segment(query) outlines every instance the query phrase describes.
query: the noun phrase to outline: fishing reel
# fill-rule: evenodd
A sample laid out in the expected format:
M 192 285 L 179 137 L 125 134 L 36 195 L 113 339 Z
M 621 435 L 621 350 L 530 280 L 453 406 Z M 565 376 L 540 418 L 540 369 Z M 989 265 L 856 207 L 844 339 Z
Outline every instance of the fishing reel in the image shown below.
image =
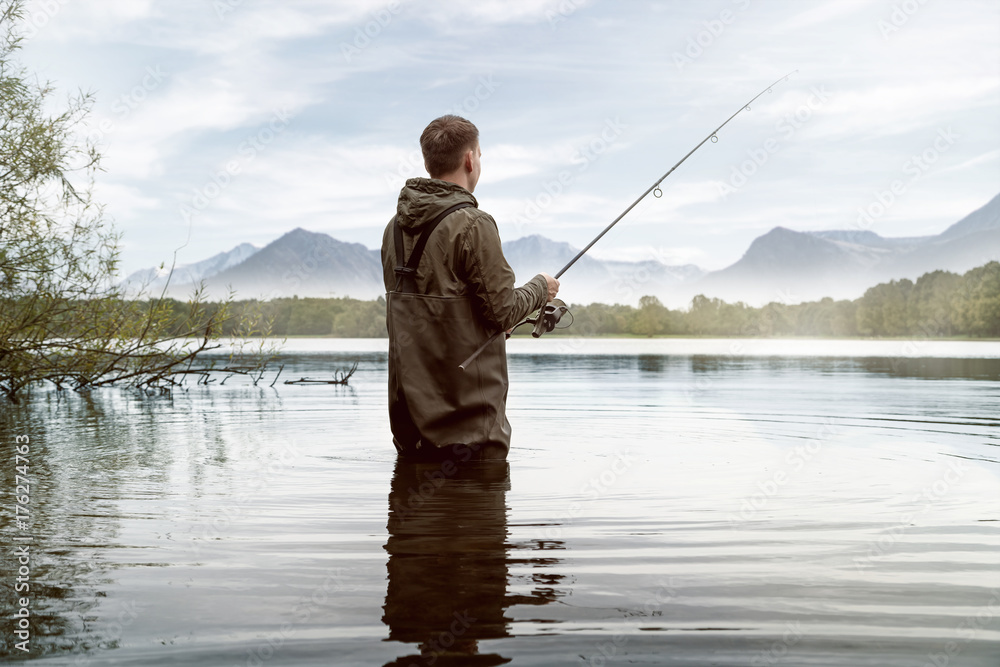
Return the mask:
M 536 338 L 540 337 L 545 333 L 551 332 L 556 326 L 561 319 L 563 315 L 569 312 L 565 303 L 560 299 L 554 299 L 543 307 L 534 319 L 528 318 L 526 322 L 533 325 L 532 336 Z

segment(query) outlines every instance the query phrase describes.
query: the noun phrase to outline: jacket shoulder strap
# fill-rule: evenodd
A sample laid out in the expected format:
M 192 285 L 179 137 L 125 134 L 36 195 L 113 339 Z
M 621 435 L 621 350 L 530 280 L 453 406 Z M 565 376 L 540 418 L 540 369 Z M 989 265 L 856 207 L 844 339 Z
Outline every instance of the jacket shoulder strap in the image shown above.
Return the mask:
M 439 224 L 449 215 L 455 211 L 464 208 L 474 206 L 470 203 L 462 202 L 446 209 L 427 225 L 420 235 L 407 261 L 403 262 L 403 234 L 397 218 L 393 218 L 395 252 L 396 256 L 396 264 L 394 271 L 397 277 L 396 291 L 412 293 L 416 291 L 415 280 L 416 270 L 430 236 Z

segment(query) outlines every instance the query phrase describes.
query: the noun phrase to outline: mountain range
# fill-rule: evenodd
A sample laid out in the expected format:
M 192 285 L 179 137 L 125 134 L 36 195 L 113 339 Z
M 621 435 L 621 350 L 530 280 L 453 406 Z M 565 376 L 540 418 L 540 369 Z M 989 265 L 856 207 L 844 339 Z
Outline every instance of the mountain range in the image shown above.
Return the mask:
M 862 295 L 867 288 L 879 283 L 902 278 L 914 279 L 927 272 L 945 270 L 960 273 L 1000 258 L 1000 194 L 985 205 L 936 235 L 918 237 L 886 238 L 867 230 L 844 230 L 809 232 L 797 232 L 779 226 L 754 240 L 742 258 L 727 268 L 707 274 L 696 285 L 699 292 L 731 301 L 740 300 L 750 304 L 762 304 L 771 301 L 796 302 L 831 297 L 836 299 L 855 298 Z
M 801 232 L 778 226 L 754 240 L 741 259 L 723 270 L 707 272 L 694 265 L 669 266 L 655 258 L 641 261 L 608 261 L 584 254 L 562 280 L 560 296 L 569 303 L 622 303 L 636 305 L 642 295 L 655 295 L 669 307 L 685 307 L 696 294 L 759 305 L 775 300 L 790 303 L 830 297 L 838 299 L 860 297 L 869 286 L 895 279 L 910 278 L 938 269 L 960 273 L 1000 257 L 1000 195 L 937 235 L 889 239 L 867 230 L 841 230 Z M 131 291 L 145 284 L 148 292 L 186 299 L 199 282 L 204 282 L 209 299 L 222 299 L 233 289 L 237 298 L 316 297 L 347 296 L 368 300 L 384 293 L 379 252 L 360 244 L 342 242 L 326 234 L 296 228 L 261 248 L 245 243 L 203 261 L 176 267 L 167 287 L 168 269 L 148 269 L 132 273 L 125 281 Z M 569 244 L 534 235 L 503 243 L 503 251 L 521 284 L 541 269 L 554 273 L 579 252 Z

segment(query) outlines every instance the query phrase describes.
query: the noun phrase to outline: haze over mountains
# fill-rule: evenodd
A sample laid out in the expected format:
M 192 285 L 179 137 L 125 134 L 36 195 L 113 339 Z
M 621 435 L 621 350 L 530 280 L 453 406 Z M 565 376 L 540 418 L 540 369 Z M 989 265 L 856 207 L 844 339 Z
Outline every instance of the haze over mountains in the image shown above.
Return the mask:
M 869 286 L 895 279 L 910 278 L 938 269 L 961 273 L 1000 257 L 1000 195 L 937 235 L 906 238 L 886 238 L 865 229 L 799 232 L 778 226 L 753 241 L 741 260 L 720 271 L 706 272 L 694 265 L 670 266 L 653 256 L 643 261 L 606 261 L 585 254 L 563 277 L 560 296 L 570 303 L 621 303 L 635 305 L 643 295 L 654 295 L 671 308 L 685 307 L 696 294 L 759 305 L 773 301 L 792 303 L 830 297 L 837 299 L 860 297 Z M 233 289 L 238 299 L 298 296 L 372 299 L 384 293 L 379 250 L 297 228 L 260 249 L 246 243 L 206 260 L 176 268 L 166 294 L 179 299 L 188 298 L 198 281 L 204 281 L 210 299 L 222 299 Z M 520 285 L 539 271 L 557 272 L 579 251 L 568 244 L 536 235 L 505 242 L 503 249 Z M 148 283 L 148 292 L 159 294 L 166 283 L 165 270 L 149 269 L 131 274 L 126 280 L 132 289 Z

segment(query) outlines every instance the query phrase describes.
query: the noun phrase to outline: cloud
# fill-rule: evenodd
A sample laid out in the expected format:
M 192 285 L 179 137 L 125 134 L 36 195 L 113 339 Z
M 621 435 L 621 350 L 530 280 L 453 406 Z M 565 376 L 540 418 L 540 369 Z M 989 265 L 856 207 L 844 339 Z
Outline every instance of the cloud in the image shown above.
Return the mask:
M 917 82 L 882 82 L 877 85 L 846 90 L 837 90 L 835 86 L 830 86 L 830 101 L 815 112 L 818 117 L 824 117 L 824 122 L 809 123 L 808 130 L 816 140 L 832 141 L 837 139 L 884 138 L 911 133 L 920 130 L 936 131 L 938 125 L 955 125 L 955 110 L 989 103 L 1000 89 L 1000 80 L 960 76 L 952 76 L 935 84 L 934 95 L 928 95 L 927 85 Z
M 574 142 L 562 140 L 545 145 L 534 145 L 503 143 L 485 147 L 483 158 L 484 177 L 492 185 L 520 177 L 545 174 L 556 169 L 569 166 L 567 156 Z
M 983 153 L 972 158 L 955 165 L 950 166 L 939 171 L 938 174 L 944 174 L 963 171 L 975 167 L 986 164 L 992 165 L 994 172 L 1000 171 L 1000 149 L 995 149 Z
M 441 2 L 425 5 L 422 9 L 424 18 L 430 22 L 446 27 L 465 24 L 470 21 L 474 24 L 492 26 L 511 23 L 529 23 L 548 22 L 566 17 L 590 3 L 585 0 L 479 0 L 475 2 Z
M 847 228 L 874 191 L 898 178 L 905 159 L 926 149 L 939 129 L 951 125 L 962 138 L 882 221 L 879 230 L 897 236 L 926 204 L 928 226 L 967 213 L 957 208 L 995 195 L 1000 129 L 995 120 L 1000 103 L 1000 5 L 994 2 L 927 3 L 886 40 L 876 26 L 893 8 L 854 0 L 807 3 L 752 3 L 723 32 L 700 37 L 703 53 L 679 71 L 671 56 L 725 7 L 738 9 L 742 2 L 711 7 L 682 3 L 584 3 L 577 0 L 486 0 L 482 2 L 279 0 L 56 0 L 33 3 L 32 8 L 58 7 L 22 52 L 28 65 L 66 90 L 97 88 L 98 98 L 89 129 L 107 150 L 97 192 L 126 230 L 127 261 L 147 265 L 188 229 L 177 212 L 283 108 L 292 120 L 199 214 L 188 252 L 192 262 L 246 240 L 265 243 L 298 224 L 375 245 L 405 177 L 424 175 L 416 138 L 430 117 L 455 109 L 470 115 L 483 132 L 484 174 L 476 194 L 509 238 L 533 232 L 585 244 L 671 164 L 766 83 L 798 66 L 800 73 L 758 101 L 667 181 L 664 199 L 646 198 L 601 249 L 642 247 L 652 230 L 671 225 L 670 247 L 702 251 L 704 264 L 742 253 L 753 234 L 780 224 L 794 228 Z M 737 193 L 722 201 L 718 185 L 769 137 L 778 137 L 782 146 Z M 619 116 L 627 127 L 590 159 L 583 153 Z M 777 125 L 806 106 L 810 115 L 788 138 Z M 369 45 L 349 61 L 341 50 L 366 33 Z M 830 100 L 809 108 L 813 88 L 826 86 Z M 573 176 L 553 197 L 551 184 L 564 170 Z M 158 67 L 166 74 L 159 82 L 148 77 Z
M 644 261 L 653 260 L 671 266 L 677 266 L 696 263 L 706 257 L 706 253 L 702 248 L 679 246 L 660 246 L 644 245 L 600 247 L 596 245 L 587 253 L 603 260 L 620 261 Z
M 334 232 L 339 229 L 363 226 L 380 229 L 393 213 L 396 195 L 386 187 L 384 174 L 394 168 L 398 149 L 389 145 L 341 145 L 318 136 L 291 136 L 278 139 L 241 165 L 240 170 L 197 216 L 215 224 L 228 225 L 237 223 L 245 230 L 268 230 L 277 237 L 277 231 L 302 226 L 315 231 Z
M 778 24 L 774 28 L 776 32 L 784 33 L 798 31 L 803 29 L 820 25 L 827 25 L 834 20 L 871 7 L 869 0 L 831 0 L 809 8 Z M 790 8 L 793 4 L 789 3 L 783 6 Z M 797 2 L 796 6 L 800 6 Z
M 71 42 L 77 39 L 92 41 L 103 39 L 120 33 L 124 27 L 155 16 L 153 0 L 89 0 L 85 3 L 72 2 L 68 0 L 31 0 L 25 4 L 24 21 L 25 34 L 30 39 L 38 38 L 50 42 Z
M 94 190 L 96 201 L 109 202 L 106 209 L 107 214 L 113 219 L 125 219 L 135 217 L 149 211 L 155 210 L 162 204 L 158 198 L 149 195 L 140 188 L 106 181 L 96 183 Z

